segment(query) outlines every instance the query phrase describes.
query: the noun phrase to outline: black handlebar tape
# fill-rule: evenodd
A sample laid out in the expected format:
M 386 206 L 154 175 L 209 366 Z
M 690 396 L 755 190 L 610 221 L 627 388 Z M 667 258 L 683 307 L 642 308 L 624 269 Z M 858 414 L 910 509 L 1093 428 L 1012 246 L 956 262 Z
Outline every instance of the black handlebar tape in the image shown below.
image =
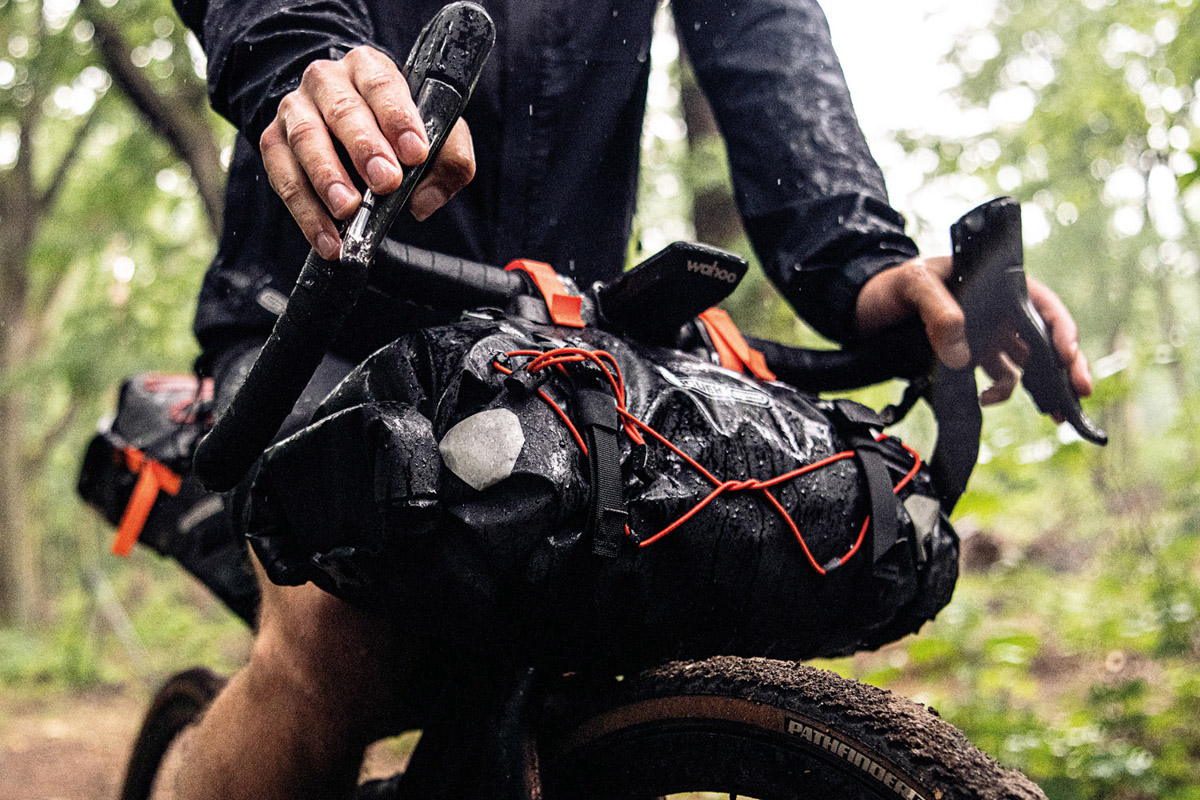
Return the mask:
M 435 308 L 455 310 L 489 306 L 504 308 L 512 298 L 528 291 L 522 273 L 506 271 L 498 267 L 421 249 L 386 239 L 378 250 L 370 275 L 370 285 L 391 297 L 410 300 Z
M 955 371 L 938 362 L 926 397 L 936 420 L 937 435 L 929 465 L 931 475 L 944 512 L 949 515 L 965 490 L 978 458 L 982 425 L 982 410 L 979 404 L 974 365 Z
M 768 366 L 779 380 L 812 392 L 840 391 L 860 388 L 896 378 L 911 380 L 927 374 L 934 356 L 920 324 L 905 325 L 850 347 L 838 350 L 818 350 L 788 346 L 774 341 L 746 336 L 747 344 L 762 353 Z
M 955 273 L 951 288 L 962 307 L 967 321 L 967 337 L 973 354 L 982 353 L 995 331 L 1006 323 L 1012 325 L 1030 350 L 1023 368 L 1022 383 L 1042 413 L 1061 415 L 1087 441 L 1100 445 L 1107 443 L 1107 435 L 1087 417 L 1070 383 L 1068 371 L 1059 359 L 1044 322 L 1031 303 L 1023 263 L 1020 205 L 1012 198 L 999 198 L 982 205 L 964 215 L 950 230 L 955 260 Z
M 285 309 L 242 385 L 211 431 L 201 440 L 194 454 L 193 470 L 203 485 L 212 491 L 226 491 L 233 488 L 271 441 L 308 383 L 344 320 L 366 283 L 366 269 L 353 270 L 353 265 L 324 260 L 313 249 L 305 263 Z
M 287 305 L 253 367 L 226 410 L 198 446 L 192 464 L 200 483 L 213 492 L 232 489 L 275 437 L 367 283 L 370 265 L 388 228 L 436 156 L 466 104 L 494 42 L 495 27 L 487 13 L 475 3 L 457 2 L 444 7 L 422 31 L 404 67 L 430 142 L 429 156 L 420 167 L 407 170 L 399 190 L 381 199 L 368 192 L 344 235 L 340 261 L 327 261 L 311 250 Z

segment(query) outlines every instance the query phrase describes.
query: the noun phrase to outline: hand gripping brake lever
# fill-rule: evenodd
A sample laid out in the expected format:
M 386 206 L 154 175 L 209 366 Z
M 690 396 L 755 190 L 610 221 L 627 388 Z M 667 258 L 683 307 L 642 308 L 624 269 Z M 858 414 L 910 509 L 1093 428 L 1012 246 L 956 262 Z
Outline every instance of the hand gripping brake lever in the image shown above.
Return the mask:
M 441 9 L 422 31 L 403 68 L 431 144 L 425 163 L 407 170 L 398 190 L 380 198 L 366 191 L 362 205 L 344 232 L 340 260 L 327 261 L 311 250 L 285 309 L 242 386 L 195 452 L 192 468 L 203 485 L 213 491 L 227 491 L 236 485 L 269 444 L 301 394 L 365 286 L 372 261 L 388 229 L 427 172 L 468 101 L 494 43 L 495 26 L 485 10 L 472 2 L 454 2 Z
M 981 353 L 999 326 L 1010 324 L 1030 350 L 1023 368 L 1022 383 L 1041 413 L 1059 416 L 1070 424 L 1083 439 L 1098 445 L 1107 444 L 1107 435 L 1088 418 L 1070 384 L 1068 371 L 1058 358 L 1044 321 L 1031 303 L 1023 263 L 1020 205 L 1012 198 L 999 198 L 972 209 L 951 227 L 951 237 L 956 267 L 952 290 L 964 310 L 969 345 L 973 353 Z

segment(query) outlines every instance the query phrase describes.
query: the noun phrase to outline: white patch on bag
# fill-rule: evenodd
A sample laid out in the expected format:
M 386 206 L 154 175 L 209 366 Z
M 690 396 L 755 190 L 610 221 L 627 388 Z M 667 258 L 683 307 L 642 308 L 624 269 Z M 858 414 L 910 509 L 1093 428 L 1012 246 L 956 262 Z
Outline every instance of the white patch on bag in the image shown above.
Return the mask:
M 444 462 L 451 472 L 477 491 L 483 491 L 510 476 L 525 441 L 519 418 L 510 410 L 501 408 L 479 412 L 461 421 L 449 430 L 439 444 L 439 450 Z
M 905 500 L 903 504 L 911 519 L 919 541 L 923 543 L 934 534 L 940 521 L 940 503 L 934 498 L 916 494 L 912 494 Z

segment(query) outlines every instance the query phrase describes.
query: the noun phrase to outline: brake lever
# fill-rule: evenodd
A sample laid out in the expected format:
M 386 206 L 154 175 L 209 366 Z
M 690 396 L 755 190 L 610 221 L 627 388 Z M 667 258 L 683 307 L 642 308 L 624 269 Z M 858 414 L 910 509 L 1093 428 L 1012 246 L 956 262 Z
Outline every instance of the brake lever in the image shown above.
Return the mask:
M 1030 350 L 1023 368 L 1022 384 L 1041 413 L 1059 416 L 1070 424 L 1083 439 L 1101 446 L 1107 443 L 1107 434 L 1089 419 L 1070 384 L 1069 373 L 1057 356 L 1045 323 L 1031 303 L 1023 261 L 1020 206 L 1014 199 L 1005 197 L 992 200 L 970 211 L 950 228 L 955 266 L 951 289 L 966 315 L 968 343 L 973 353 L 983 352 L 998 327 L 1010 323 Z

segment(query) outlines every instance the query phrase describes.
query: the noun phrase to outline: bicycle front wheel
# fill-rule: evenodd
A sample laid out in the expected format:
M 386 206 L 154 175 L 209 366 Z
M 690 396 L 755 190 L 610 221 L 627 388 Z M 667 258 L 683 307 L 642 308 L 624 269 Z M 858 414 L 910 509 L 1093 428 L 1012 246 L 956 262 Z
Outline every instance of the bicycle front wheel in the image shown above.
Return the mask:
M 685 792 L 709 792 L 774 800 L 923 798 L 927 800 L 1044 800 L 1044 794 L 1024 776 L 1004 768 L 970 744 L 962 734 L 930 710 L 891 693 L 806 666 L 773 660 L 721 657 L 699 662 L 675 662 L 622 680 L 555 714 L 541 740 L 545 797 L 551 800 L 643 800 Z

